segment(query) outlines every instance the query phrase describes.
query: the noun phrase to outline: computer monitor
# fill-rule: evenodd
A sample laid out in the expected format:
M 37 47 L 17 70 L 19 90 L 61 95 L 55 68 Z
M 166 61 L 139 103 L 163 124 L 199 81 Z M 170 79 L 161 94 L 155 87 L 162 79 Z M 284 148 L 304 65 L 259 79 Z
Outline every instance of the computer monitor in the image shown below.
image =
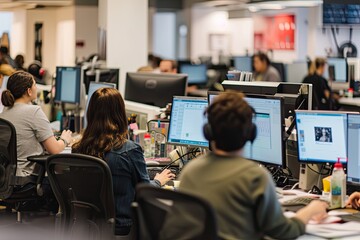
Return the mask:
M 308 71 L 308 66 L 306 61 L 301 62 L 299 61 L 300 62 L 296 62 L 290 63 L 285 65 L 286 71 L 286 76 L 287 82 L 298 83 L 302 83 L 304 78 Z
M 246 56 L 237 56 L 233 58 L 234 60 L 234 66 L 236 70 L 243 71 L 252 72 L 252 57 Z
M 207 98 L 185 97 L 174 96 L 172 104 L 172 108 L 171 112 L 170 123 L 168 134 L 168 143 L 178 145 L 183 145 L 199 147 L 208 147 L 209 145 L 203 134 L 203 126 L 207 120 L 206 116 L 204 116 L 204 112 L 208 105 L 208 101 Z
M 55 101 L 60 102 L 67 103 L 80 104 L 80 96 L 81 72 L 81 68 L 79 67 L 56 67 L 56 81 L 55 88 L 56 86 L 55 97 Z
M 329 81 L 332 81 L 338 83 L 345 83 L 348 81 L 347 78 L 347 62 L 345 58 L 327 58 L 328 71 L 325 71 L 325 75 L 324 73 L 325 78 L 329 79 Z
M 233 90 L 240 91 L 246 94 L 253 94 L 268 95 L 280 97 L 284 97 L 284 116 L 287 118 L 295 114 L 294 110 L 301 109 L 311 110 L 312 106 L 312 84 L 296 83 L 274 82 L 251 82 L 229 81 L 225 81 L 222 83 L 224 90 Z
M 87 126 L 87 112 L 89 103 L 92 96 L 94 92 L 101 88 L 116 88 L 116 85 L 112 83 L 93 82 L 92 82 L 90 82 L 89 89 L 88 97 L 87 98 L 85 110 L 84 117 L 84 123 L 83 128 L 86 128 Z
M 126 76 L 125 99 L 127 100 L 160 107 L 165 107 L 167 104 L 172 102 L 173 96 L 186 96 L 187 79 L 187 75 L 183 74 L 167 74 L 145 73 L 132 73 L 128 72 Z
M 309 163 L 336 163 L 339 158 L 341 162 L 346 163 L 347 159 L 347 113 L 343 112 L 327 111 L 308 111 L 298 110 L 296 113 L 296 125 L 298 148 L 298 158 L 300 162 Z
M 249 105 L 253 107 L 256 113 L 254 120 L 257 127 L 257 136 L 252 145 L 249 141 L 244 147 L 243 157 L 268 165 L 285 166 L 285 144 L 283 140 L 284 132 L 283 98 L 263 95 L 246 95 L 245 99 Z M 208 99 L 210 105 L 218 94 L 226 94 L 226 92 L 209 92 Z
M 348 158 L 347 173 L 347 181 L 351 184 L 360 186 L 360 151 L 359 147 L 360 139 L 360 115 L 358 114 L 348 114 L 348 119 L 347 130 L 348 134 L 347 143 Z
M 106 68 L 102 68 L 100 69 L 96 69 L 92 70 L 88 69 L 84 69 L 83 76 L 84 77 L 83 82 L 85 84 L 85 88 L 86 94 L 89 94 L 89 88 L 90 82 L 100 82 L 111 83 L 115 84 L 117 89 L 119 88 L 119 69 L 115 68 L 111 68 L 107 69 Z
M 158 107 L 144 104 L 131 101 L 125 100 L 125 108 L 127 117 L 130 117 L 131 114 L 135 114 L 137 115 L 136 119 L 139 129 L 143 129 L 143 130 L 147 129 L 147 123 L 151 120 L 157 119 L 159 114 L 160 114 L 160 108 Z
M 179 73 L 187 74 L 188 76 L 188 84 L 191 85 L 206 85 L 207 83 L 207 65 L 205 64 L 179 64 Z

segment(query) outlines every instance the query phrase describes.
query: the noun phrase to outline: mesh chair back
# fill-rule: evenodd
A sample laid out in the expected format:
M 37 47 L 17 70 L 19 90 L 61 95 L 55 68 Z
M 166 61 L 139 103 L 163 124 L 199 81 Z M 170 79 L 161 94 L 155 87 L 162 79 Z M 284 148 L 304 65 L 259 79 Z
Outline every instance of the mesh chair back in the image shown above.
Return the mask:
M 70 232 L 77 228 L 84 223 L 88 224 L 89 235 L 95 236 L 99 235 L 99 238 L 104 238 L 102 231 L 103 226 L 111 224 L 111 234 L 114 235 L 114 226 L 115 209 L 112 185 L 112 179 L 110 170 L 105 161 L 98 158 L 81 154 L 58 154 L 49 157 L 47 160 L 46 168 L 51 186 L 58 201 L 61 209 L 61 232 Z M 99 231 L 89 233 L 98 229 Z M 109 226 L 106 226 L 107 230 L 109 230 Z M 96 237 L 93 239 L 99 239 Z
M 137 206 L 136 213 L 137 211 L 138 233 L 139 239 L 149 240 L 182 239 L 189 239 L 198 240 L 205 239 L 209 240 L 214 239 L 218 239 L 217 234 L 217 226 L 214 211 L 207 201 L 195 196 L 183 193 L 157 188 L 147 185 L 141 184 L 137 186 L 137 194 L 136 198 Z
M 0 119 L 0 199 L 6 199 L 12 194 L 13 190 L 13 184 L 10 184 L 12 179 L 16 174 L 17 160 L 17 145 L 16 132 L 15 128 L 12 123 L 4 119 Z

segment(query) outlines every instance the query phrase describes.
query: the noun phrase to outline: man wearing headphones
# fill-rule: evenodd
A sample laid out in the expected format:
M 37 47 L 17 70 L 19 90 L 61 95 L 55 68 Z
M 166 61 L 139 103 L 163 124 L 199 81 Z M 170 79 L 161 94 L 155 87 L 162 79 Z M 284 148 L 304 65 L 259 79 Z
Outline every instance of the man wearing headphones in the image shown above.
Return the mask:
M 313 201 L 307 206 L 297 212 L 294 218 L 286 218 L 283 214 L 279 201 L 278 203 L 274 182 L 267 170 L 258 166 L 255 162 L 242 158 L 242 149 L 247 141 L 253 142 L 256 137 L 256 126 L 253 122 L 254 111 L 243 98 L 243 94 L 235 92 L 228 92 L 217 96 L 206 111 L 208 122 L 204 127 L 204 134 L 212 148 L 212 152 L 192 161 L 185 167 L 180 176 L 180 190 L 206 199 L 214 208 L 218 225 L 218 236 L 223 239 L 261 239 L 265 236 L 277 239 L 293 239 L 305 233 L 305 224 L 311 219 L 319 220 L 326 216 L 327 203 L 319 201 Z

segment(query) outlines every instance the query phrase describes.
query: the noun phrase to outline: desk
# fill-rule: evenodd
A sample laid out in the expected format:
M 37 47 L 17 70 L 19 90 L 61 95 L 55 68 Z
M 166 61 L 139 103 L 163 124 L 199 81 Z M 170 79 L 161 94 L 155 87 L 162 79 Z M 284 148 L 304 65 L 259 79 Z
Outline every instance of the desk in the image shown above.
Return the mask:
M 360 98 L 346 98 L 344 97 L 339 99 L 339 104 L 341 105 L 341 109 L 351 111 L 355 111 L 359 112 L 360 110 Z

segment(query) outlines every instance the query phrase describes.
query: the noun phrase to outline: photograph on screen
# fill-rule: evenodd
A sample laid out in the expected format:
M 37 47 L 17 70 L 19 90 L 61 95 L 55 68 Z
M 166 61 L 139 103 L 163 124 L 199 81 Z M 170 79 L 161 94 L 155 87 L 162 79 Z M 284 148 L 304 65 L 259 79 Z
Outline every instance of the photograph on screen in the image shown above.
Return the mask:
M 314 127 L 315 133 L 315 141 L 318 143 L 332 143 L 332 128 L 330 127 Z

